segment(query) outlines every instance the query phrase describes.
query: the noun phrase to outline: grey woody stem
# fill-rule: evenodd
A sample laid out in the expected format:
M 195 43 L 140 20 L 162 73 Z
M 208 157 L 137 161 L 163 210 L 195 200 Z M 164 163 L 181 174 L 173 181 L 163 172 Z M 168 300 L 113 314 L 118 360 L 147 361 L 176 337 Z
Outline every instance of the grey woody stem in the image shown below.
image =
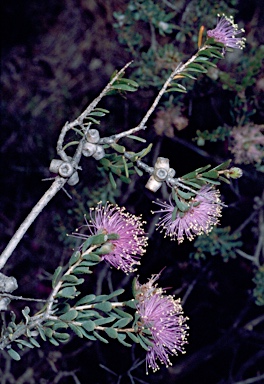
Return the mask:
M 56 178 L 50 187 L 41 198 L 17 230 L 0 256 L 0 270 L 3 268 L 7 261 L 18 244 L 31 225 L 40 213 L 49 202 L 65 184 L 67 181 L 67 179 L 57 176 Z

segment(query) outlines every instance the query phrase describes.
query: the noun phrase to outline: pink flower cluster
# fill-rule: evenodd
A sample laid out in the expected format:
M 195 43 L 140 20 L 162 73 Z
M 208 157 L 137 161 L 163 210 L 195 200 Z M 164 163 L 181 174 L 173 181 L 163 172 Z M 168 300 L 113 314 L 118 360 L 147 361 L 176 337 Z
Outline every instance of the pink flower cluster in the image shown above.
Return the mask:
M 257 163 L 261 163 L 264 158 L 264 124 L 260 125 L 247 124 L 247 125 L 240 127 L 235 127 L 232 129 L 231 136 L 230 150 L 234 155 L 234 159 L 235 163 L 239 164 L 243 163 L 247 164 L 256 162 Z
M 222 15 L 219 20 L 215 29 L 207 31 L 207 35 L 209 38 L 213 38 L 217 42 L 224 43 L 225 47 L 238 48 L 243 49 L 245 46 L 245 38 L 243 37 L 236 37 L 236 34 L 237 35 L 244 32 L 244 29 L 238 29 L 238 25 L 234 23 L 234 20 L 232 16 L 228 17 L 224 15 Z
M 158 361 L 167 367 L 171 365 L 170 356 L 179 354 L 177 352 L 185 353 L 183 345 L 187 343 L 186 339 L 188 326 L 185 323 L 188 318 L 184 317 L 182 307 L 180 303 L 180 299 L 175 300 L 173 296 L 163 294 L 163 289 L 156 286 L 155 281 L 159 278 L 160 274 L 152 276 L 146 284 L 141 284 L 136 280 L 135 288 L 136 292 L 135 297 L 138 302 L 137 306 L 137 310 L 140 316 L 138 324 L 139 330 L 145 337 L 149 337 L 152 344 L 147 353 L 146 360 L 146 369 L 148 374 L 148 368 L 152 368 L 154 372 L 159 369 Z M 150 330 L 151 336 L 144 334 L 144 330 Z
M 208 234 L 218 222 L 221 215 L 220 192 L 207 185 L 201 188 L 194 199 L 190 202 L 190 206 L 189 210 L 185 212 L 177 211 L 175 219 L 173 219 L 173 214 L 175 209 L 175 205 L 174 201 L 164 202 L 156 201 L 155 204 L 159 205 L 162 209 L 153 212 L 156 213 L 163 213 L 157 226 L 160 230 L 165 232 L 165 236 L 169 236 L 173 240 L 177 239 L 179 243 L 183 242 L 185 235 L 189 240 L 193 240 L 194 236 L 200 235 L 204 233 Z
M 106 244 L 108 245 L 109 253 L 102 255 L 102 259 L 109 263 L 116 268 L 120 269 L 126 273 L 135 271 L 136 270 L 135 266 L 140 264 L 140 257 L 144 254 L 147 243 L 147 238 L 142 227 L 143 223 L 140 217 L 138 217 L 125 211 L 124 207 L 120 208 L 119 206 L 107 203 L 103 206 L 100 201 L 95 209 L 91 207 L 90 212 L 91 221 L 87 222 L 87 226 L 91 234 L 94 235 L 102 233 L 107 234 L 114 234 L 118 235 L 118 238 L 114 240 L 109 240 Z M 82 237 L 87 239 L 87 234 Z

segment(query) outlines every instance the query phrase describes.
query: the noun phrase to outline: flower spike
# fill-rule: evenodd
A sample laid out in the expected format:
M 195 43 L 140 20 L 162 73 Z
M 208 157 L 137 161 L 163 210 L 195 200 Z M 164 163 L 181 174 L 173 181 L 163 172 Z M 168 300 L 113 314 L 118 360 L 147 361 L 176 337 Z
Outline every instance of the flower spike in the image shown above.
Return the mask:
M 245 32 L 244 29 L 238 29 L 238 25 L 234 23 L 234 20 L 232 16 L 228 17 L 223 14 L 222 16 L 218 15 L 220 18 L 215 29 L 207 31 L 207 35 L 209 38 L 213 38 L 217 42 L 223 43 L 226 47 L 243 49 L 245 46 L 245 40 L 247 40 L 243 37 L 237 37 L 235 36 L 239 34 Z

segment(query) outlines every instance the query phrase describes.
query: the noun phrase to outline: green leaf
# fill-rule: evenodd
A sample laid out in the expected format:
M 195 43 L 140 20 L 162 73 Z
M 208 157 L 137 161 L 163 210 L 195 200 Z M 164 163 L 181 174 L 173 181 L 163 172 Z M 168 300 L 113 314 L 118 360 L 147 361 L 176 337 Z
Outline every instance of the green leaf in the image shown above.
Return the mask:
M 140 137 L 133 135 L 129 135 L 125 137 L 132 139 L 133 140 L 134 140 L 144 143 L 146 142 L 146 140 Z
M 178 209 L 177 206 L 175 206 L 172 213 L 171 219 L 173 222 L 176 218 L 177 213 Z
M 69 323 L 69 326 L 71 329 L 78 337 L 83 338 L 83 335 L 79 326 L 74 325 L 76 324 Z
M 95 111 L 100 111 L 106 114 L 111 112 L 108 112 L 110 111 L 102 108 L 101 108 L 98 107 L 93 110 Z
M 79 266 L 75 268 L 74 267 L 73 273 L 76 274 L 91 274 L 92 272 L 93 271 L 89 270 L 89 267 L 83 267 Z
M 88 304 L 92 302 L 93 302 L 93 300 L 97 297 L 93 294 L 88 294 L 90 295 L 87 295 L 80 299 L 80 300 L 76 302 L 75 307 L 82 305 Z
M 63 329 L 68 328 L 68 324 L 62 321 L 56 321 L 56 322 L 53 327 L 54 330 L 61 329 Z
M 196 72 L 205 73 L 207 72 L 207 68 L 206 70 L 202 65 L 196 63 L 192 63 L 190 64 L 186 67 L 185 71 L 192 71 Z
M 194 79 L 192 80 L 197 80 L 197 78 L 190 74 L 186 72 L 182 73 L 181 75 L 187 78 Z
M 82 254 L 78 251 L 74 252 L 69 261 L 69 265 L 71 266 L 76 263 L 79 259 L 81 255 Z
M 230 159 L 226 161 L 213 168 L 213 170 L 217 170 L 218 171 L 227 169 L 230 164 L 231 160 L 232 159 Z
M 37 329 L 39 333 L 41 338 L 42 338 L 42 340 L 46 341 L 46 339 L 47 341 L 46 336 L 43 329 L 39 326 L 37 326 Z
M 60 319 L 64 321 L 70 321 L 74 320 L 77 316 L 78 315 L 78 311 L 77 311 L 74 309 L 73 309 L 68 312 L 60 316 Z
M 205 177 L 212 179 L 217 179 L 218 177 L 218 172 L 214 170 L 209 170 L 211 171 L 204 172 L 202 175 L 203 179 Z
M 185 212 L 189 210 L 189 205 L 186 203 L 182 201 L 178 198 L 176 194 L 175 193 L 174 199 L 176 204 L 178 208 L 181 212 Z
M 26 306 L 22 311 L 22 313 L 26 320 L 26 323 L 27 325 L 30 319 L 30 316 L 28 315 L 30 311 L 30 308 Z
M 70 283 L 74 283 L 78 282 L 78 278 L 76 276 L 70 275 L 63 275 L 61 279 L 63 281 L 69 282 Z
M 133 309 L 137 308 L 136 307 L 136 300 L 133 299 L 125 302 L 124 303 L 125 305 Z
M 54 337 L 60 341 L 61 342 L 67 342 L 69 340 L 70 336 L 68 333 L 63 333 L 55 332 L 54 335 Z
M 122 294 L 122 292 L 123 294 L 125 290 L 123 288 L 119 288 L 121 289 L 118 289 L 111 293 L 112 294 L 107 295 L 107 300 L 109 300 L 113 298 L 114 297 L 116 297 Z
M 125 183 L 128 184 L 130 184 L 131 180 L 128 178 L 122 175 L 120 175 L 120 180 Z
M 112 309 L 112 304 L 109 302 L 104 302 L 100 303 L 96 304 L 95 303 L 94 308 L 100 310 L 104 312 L 110 312 Z
M 82 332 L 83 336 L 90 340 L 95 341 L 96 339 L 96 337 L 91 334 L 87 333 L 83 328 L 80 328 L 81 332 Z
M 136 160 L 140 158 L 140 159 L 145 156 L 150 152 L 153 145 L 152 143 L 150 144 L 149 144 L 147 148 L 143 149 L 143 150 L 136 154 Z
M 143 171 L 138 168 L 139 167 L 134 166 L 134 168 L 136 172 L 140 177 L 143 176 Z
M 124 341 L 126 337 L 126 334 L 124 334 L 118 333 L 118 337 L 117 337 L 119 342 L 125 346 L 127 347 L 131 347 L 132 345 Z
M 115 188 L 116 190 L 117 186 L 113 176 L 112 172 L 109 172 L 109 179 L 111 184 L 114 190 Z
M 215 57 L 219 59 L 223 59 L 223 54 L 221 53 L 216 49 L 211 48 L 209 49 L 208 50 L 209 54 L 210 52 L 211 57 Z
M 84 254 L 86 250 L 92 245 L 98 245 L 103 244 L 106 240 L 107 242 L 107 235 L 103 234 L 97 234 L 99 235 L 95 235 L 89 236 L 89 237 L 84 243 L 82 247 L 82 251 Z
M 11 348 L 7 350 L 7 351 L 11 358 L 17 361 L 19 361 L 21 358 L 19 354 L 14 350 Z
M 123 318 L 121 319 L 120 319 L 112 325 L 114 326 L 112 327 L 118 328 L 122 328 L 126 326 L 130 323 L 132 319 L 130 318 Z
M 185 192 L 179 189 L 177 189 L 176 193 L 181 197 L 184 199 L 189 200 L 193 195 L 194 197 L 194 194 L 189 192 Z
M 59 276 L 60 276 L 62 270 L 62 266 L 58 266 L 55 271 L 53 275 L 52 282 L 52 288 L 55 288 L 56 285 L 59 280 Z
M 50 328 L 45 328 L 44 331 L 45 335 L 49 338 L 51 338 L 53 335 L 53 330 Z
M 197 174 L 200 173 L 204 172 L 205 171 L 211 167 L 211 165 L 209 164 L 203 167 L 199 167 L 201 168 L 196 169 Z
M 191 171 L 193 172 L 190 172 L 182 176 L 181 179 L 185 180 L 186 179 L 192 179 L 196 177 L 197 176 L 197 172 L 195 171 Z
M 95 328 L 95 323 L 91 320 L 87 320 L 89 321 L 85 321 L 82 323 L 82 327 L 87 331 L 90 332 L 94 330 Z
M 76 288 L 73 286 L 69 287 L 68 287 L 61 289 L 63 290 L 60 290 L 56 296 L 59 297 L 70 298 L 74 298 L 76 293 Z
M 31 344 L 36 347 L 40 348 L 40 345 L 37 341 L 37 340 L 31 337 L 30 339 L 29 339 Z
M 195 188 L 200 189 L 201 186 L 207 184 L 204 181 L 200 180 L 191 181 L 187 180 L 184 180 L 184 185 L 185 183 L 188 187 L 189 185 Z
M 139 343 L 139 341 L 135 334 L 131 332 L 127 332 L 127 334 L 135 343 Z
M 59 342 L 55 339 L 52 337 L 50 339 L 49 337 L 49 342 L 52 344 L 56 346 L 59 346 Z
M 112 148 L 119 153 L 123 153 L 121 154 L 125 153 L 126 149 L 125 147 L 115 143 L 111 144 L 110 143 L 111 148 Z
M 99 262 L 101 261 L 101 257 L 95 253 L 93 252 L 89 252 L 91 253 L 85 253 L 82 255 L 83 259 L 88 261 Z
M 149 351 L 149 346 L 146 344 L 145 343 L 143 340 L 141 335 L 138 335 L 138 340 L 143 349 L 146 349 L 144 350 Z
M 104 330 L 109 337 L 115 339 L 117 338 L 118 334 L 116 330 L 112 328 L 108 328 L 104 329 Z
M 101 122 L 89 116 L 88 115 L 86 119 L 90 121 L 95 124 L 99 125 L 100 123 Z
M 125 91 L 129 91 L 133 92 L 137 90 L 137 87 L 132 86 L 127 84 L 120 84 L 114 83 L 111 87 L 112 89 L 117 90 Z
M 109 343 L 108 340 L 107 340 L 100 335 L 95 331 L 94 330 L 93 334 L 97 339 L 105 343 Z
M 167 92 L 180 92 L 187 93 L 187 91 L 185 87 L 180 84 L 176 83 L 171 83 L 170 86 L 170 88 L 168 88 Z
M 16 339 L 15 342 L 18 343 L 22 344 L 24 346 L 31 348 L 31 349 L 35 347 L 32 345 L 32 344 L 25 340 L 21 339 Z
M 94 320 L 94 321 L 96 325 L 96 326 L 101 325 L 103 325 L 111 322 L 116 319 L 112 316 L 105 318 L 101 318 Z
M 204 177 L 200 177 L 200 180 L 210 183 L 211 184 L 218 185 L 222 184 L 218 181 L 217 181 Z

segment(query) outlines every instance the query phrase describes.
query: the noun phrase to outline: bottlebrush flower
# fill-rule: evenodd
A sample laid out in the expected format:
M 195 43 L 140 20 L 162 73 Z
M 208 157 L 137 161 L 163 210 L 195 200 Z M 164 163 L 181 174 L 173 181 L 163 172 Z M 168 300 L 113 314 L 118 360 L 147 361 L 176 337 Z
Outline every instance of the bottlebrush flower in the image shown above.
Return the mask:
M 135 271 L 137 269 L 133 266 L 141 264 L 139 260 L 145 251 L 147 243 L 147 238 L 142 227 L 143 223 L 140 217 L 138 217 L 125 211 L 124 207 L 120 208 L 119 206 L 107 203 L 103 206 L 101 202 L 99 202 L 96 208 L 90 208 L 90 221 L 86 223 L 88 229 L 92 235 L 103 233 L 108 234 L 117 234 L 118 238 L 114 240 L 108 240 L 107 244 L 109 245 L 109 253 L 102 255 L 102 259 L 109 263 L 116 268 L 120 269 L 126 273 Z M 80 236 L 84 238 L 88 238 L 85 234 Z
M 234 20 L 232 16 L 228 17 L 224 15 L 220 16 L 221 15 L 217 15 L 221 18 L 219 20 L 215 29 L 207 31 L 207 36 L 210 38 L 214 38 L 215 41 L 218 42 L 222 43 L 227 47 L 243 49 L 245 46 L 245 40 L 247 40 L 243 37 L 237 37 L 235 36 L 245 31 L 243 30 L 245 29 L 238 29 L 238 25 L 234 23 Z
M 172 365 L 169 356 L 176 355 L 180 352 L 185 353 L 183 346 L 188 342 L 186 341 L 188 327 L 185 323 L 188 318 L 184 317 L 182 307 L 180 303 L 180 299 L 175 300 L 172 295 L 164 295 L 164 290 L 154 285 L 155 281 L 159 278 L 160 274 L 152 276 L 147 283 L 142 285 L 136 279 L 135 288 L 135 297 L 138 302 L 137 307 L 137 311 L 140 316 L 138 323 L 138 330 L 144 337 L 148 337 L 152 344 L 149 348 L 146 358 L 146 369 L 148 374 L 148 368 L 152 368 L 155 373 L 159 368 L 158 362 L 167 366 Z M 147 329 L 151 334 L 143 333 Z
M 163 202 L 157 201 L 154 203 L 163 208 L 152 213 L 164 213 L 157 225 L 158 229 L 165 232 L 165 236 L 170 236 L 173 241 L 177 239 L 180 244 L 184 239 L 184 234 L 189 240 L 193 240 L 194 236 L 203 234 L 204 233 L 208 234 L 219 221 L 219 217 L 221 217 L 220 192 L 212 187 L 207 185 L 202 187 L 195 197 L 189 203 L 190 207 L 188 211 L 185 212 L 177 211 L 175 219 L 173 221 L 172 216 L 176 205 L 171 200 L 168 202 Z

